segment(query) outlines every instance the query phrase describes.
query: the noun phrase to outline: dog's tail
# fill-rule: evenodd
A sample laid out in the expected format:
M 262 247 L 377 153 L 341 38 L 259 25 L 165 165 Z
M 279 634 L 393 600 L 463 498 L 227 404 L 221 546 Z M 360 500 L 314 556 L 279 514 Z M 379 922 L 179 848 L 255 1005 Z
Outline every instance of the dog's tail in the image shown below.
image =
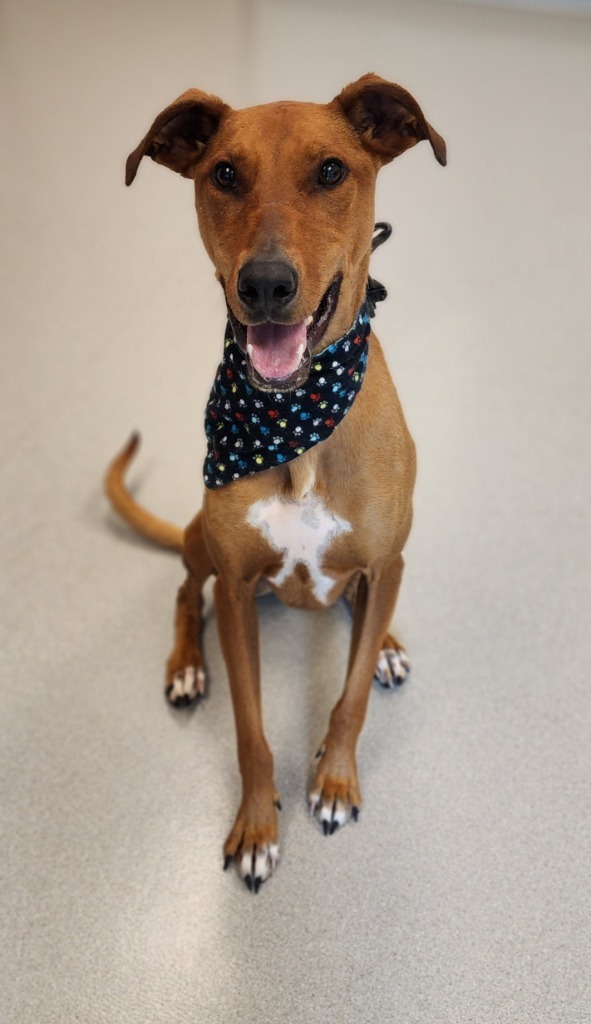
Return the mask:
M 160 546 L 172 549 L 178 552 L 182 551 L 184 531 L 179 527 L 162 519 L 148 511 L 131 496 L 125 483 L 125 474 L 140 445 L 140 433 L 134 433 L 120 453 L 115 458 L 110 465 L 105 476 L 104 484 L 106 494 L 112 506 L 125 522 L 129 524 L 135 531 Z

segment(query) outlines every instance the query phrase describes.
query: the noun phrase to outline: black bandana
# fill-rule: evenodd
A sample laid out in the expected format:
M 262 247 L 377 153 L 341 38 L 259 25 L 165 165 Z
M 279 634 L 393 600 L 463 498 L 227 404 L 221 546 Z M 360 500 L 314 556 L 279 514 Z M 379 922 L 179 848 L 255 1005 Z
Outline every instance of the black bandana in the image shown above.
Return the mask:
M 246 358 L 235 341 L 230 322 L 226 327 L 224 357 L 218 369 L 206 410 L 205 425 L 208 451 L 204 466 L 205 486 L 215 489 L 238 479 L 291 461 L 331 435 L 351 407 L 361 387 L 366 367 L 372 309 L 369 294 L 351 329 L 312 360 L 309 377 L 303 386 L 284 392 L 264 392 L 253 387 L 248 381 Z

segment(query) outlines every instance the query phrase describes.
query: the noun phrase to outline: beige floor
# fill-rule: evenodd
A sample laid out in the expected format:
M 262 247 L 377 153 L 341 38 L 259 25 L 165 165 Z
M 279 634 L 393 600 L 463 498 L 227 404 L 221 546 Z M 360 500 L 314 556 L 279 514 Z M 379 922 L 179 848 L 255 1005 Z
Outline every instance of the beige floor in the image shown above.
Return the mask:
M 590 323 L 589 310 L 591 19 L 373 0 L 270 2 L 5 0 L 2 32 L 4 319 L 0 386 L 2 519 L 1 954 L 0 1019 L 8 1024 L 210 1024 L 521 1022 L 584 1024 L 591 1014 L 590 781 Z M 359 755 L 366 804 L 359 824 L 327 841 L 306 816 L 307 769 L 344 671 L 349 625 L 343 608 L 318 616 L 294 613 L 266 599 L 261 607 L 266 718 L 283 799 L 283 860 L 276 876 L 255 899 L 221 864 L 221 846 L 239 795 L 231 708 L 214 620 L 206 629 L 211 696 L 194 714 L 171 712 L 161 696 L 161 669 L 168 648 L 173 596 L 182 574 L 177 558 L 144 547 L 113 520 L 100 493 L 102 467 L 133 426 L 143 429 L 144 447 L 134 478 L 141 498 L 163 515 L 184 523 L 200 502 L 203 406 L 221 349 L 224 307 L 193 222 L 190 184 L 150 163 L 130 191 L 123 187 L 123 162 L 158 110 L 190 84 L 220 93 L 235 106 L 279 97 L 326 99 L 370 68 L 409 87 L 449 145 L 449 167 L 442 171 L 422 145 L 383 172 L 376 213 L 395 224 L 395 238 L 373 261 L 391 293 L 376 320 L 418 445 L 421 473 L 398 622 L 414 660 L 413 681 L 391 697 L 375 692 Z

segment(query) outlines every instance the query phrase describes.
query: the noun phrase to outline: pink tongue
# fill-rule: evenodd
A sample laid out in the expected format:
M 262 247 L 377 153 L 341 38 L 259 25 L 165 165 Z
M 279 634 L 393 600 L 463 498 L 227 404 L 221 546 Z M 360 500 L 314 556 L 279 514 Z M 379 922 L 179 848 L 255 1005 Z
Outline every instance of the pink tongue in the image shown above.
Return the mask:
M 247 327 L 247 351 L 254 367 L 261 376 L 268 380 L 280 380 L 289 376 L 299 368 L 306 346 L 306 329 L 305 322 L 294 325 L 286 325 L 267 323 Z

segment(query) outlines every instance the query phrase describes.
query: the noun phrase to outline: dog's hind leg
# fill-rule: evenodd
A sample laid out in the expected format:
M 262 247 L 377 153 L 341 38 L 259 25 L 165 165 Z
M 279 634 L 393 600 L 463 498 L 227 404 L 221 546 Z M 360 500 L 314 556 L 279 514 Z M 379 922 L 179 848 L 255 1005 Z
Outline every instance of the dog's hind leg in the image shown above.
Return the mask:
M 202 513 L 200 512 L 187 529 L 184 537 L 183 556 L 188 572 L 187 578 L 178 592 L 175 621 L 175 644 L 167 663 L 166 680 L 166 695 L 171 704 L 179 708 L 189 704 L 205 694 L 205 672 L 201 644 L 203 599 L 202 588 L 207 579 L 214 571 L 205 543 L 203 534 Z
M 384 637 L 373 677 L 375 682 L 383 689 L 391 690 L 403 684 L 408 677 L 412 666 L 405 648 L 390 630 Z M 345 593 L 346 602 L 352 614 L 354 614 L 359 578 L 359 576 L 349 584 Z

